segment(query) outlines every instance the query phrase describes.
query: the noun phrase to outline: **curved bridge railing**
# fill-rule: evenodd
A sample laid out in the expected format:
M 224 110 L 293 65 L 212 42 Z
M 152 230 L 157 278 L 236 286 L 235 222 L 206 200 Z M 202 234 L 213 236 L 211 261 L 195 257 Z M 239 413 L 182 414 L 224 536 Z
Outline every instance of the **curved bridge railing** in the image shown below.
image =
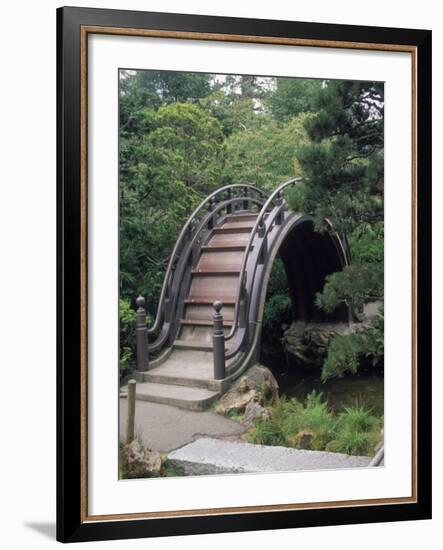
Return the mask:
M 229 333 L 225 338 L 225 343 L 233 339 L 239 327 L 242 329 L 246 329 L 249 302 L 246 288 L 247 284 L 247 280 L 253 278 L 254 265 L 251 261 L 251 252 L 255 243 L 255 248 L 259 247 L 261 251 L 259 261 L 263 259 L 263 251 L 266 247 L 267 235 L 275 224 L 281 224 L 283 211 L 287 208 L 286 202 L 283 197 L 283 191 L 291 185 L 299 183 L 302 178 L 294 178 L 279 185 L 267 199 L 262 208 L 257 218 L 250 235 L 244 254 L 240 270 L 239 280 L 240 282 L 237 297 L 235 304 L 233 324 Z M 242 339 L 245 335 L 240 333 L 240 337 L 227 353 L 225 358 L 229 358 L 235 355 L 242 344 Z M 265 221 L 268 216 L 268 222 Z M 254 242 L 258 240 L 262 242 Z
M 264 191 L 252 184 L 233 184 L 219 188 L 204 199 L 191 214 L 181 231 L 172 251 L 165 274 L 154 321 L 150 327 L 146 329 L 145 312 L 145 300 L 140 296 L 136 299 L 137 309 L 137 323 L 136 332 L 137 340 L 145 339 L 144 332 L 148 337 L 157 334 L 154 340 L 147 344 L 146 357 L 142 359 L 143 363 L 147 362 L 148 352 L 156 352 L 173 339 L 175 332 L 174 314 L 176 310 L 178 294 L 187 264 L 197 252 L 205 237 L 205 233 L 213 228 L 220 214 L 224 209 L 228 215 L 239 205 L 248 208 L 252 205 L 262 206 L 267 195 Z M 137 347 L 145 347 L 141 345 Z
M 171 254 L 162 287 L 154 323 L 148 328 L 146 322 L 145 300 L 140 296 L 136 299 L 137 307 L 136 333 L 137 343 L 137 369 L 142 371 L 148 369 L 150 353 L 157 352 L 165 346 L 172 346 L 177 335 L 180 302 L 183 298 L 182 290 L 186 285 L 186 277 L 192 266 L 197 260 L 201 249 L 217 224 L 225 216 L 234 213 L 239 205 L 241 209 L 256 213 L 257 217 L 249 236 L 242 259 L 239 275 L 237 293 L 234 303 L 234 312 L 230 331 L 226 335 L 223 324 L 222 309 L 223 305 L 221 301 L 214 302 L 213 333 L 214 379 L 221 379 L 225 377 L 225 365 L 227 360 L 234 357 L 241 351 L 246 351 L 253 336 L 250 332 L 251 316 L 254 312 L 255 303 L 251 311 L 251 297 L 254 284 L 259 268 L 266 263 L 269 253 L 268 247 L 272 247 L 283 223 L 288 220 L 288 206 L 283 193 L 288 187 L 299 184 L 302 178 L 293 178 L 279 185 L 269 196 L 262 190 L 251 184 L 236 184 L 225 186 L 213 192 L 199 204 L 183 227 Z M 328 222 L 343 265 L 350 264 L 350 255 L 347 240 L 333 232 L 332 225 Z M 150 336 L 157 334 L 151 342 Z

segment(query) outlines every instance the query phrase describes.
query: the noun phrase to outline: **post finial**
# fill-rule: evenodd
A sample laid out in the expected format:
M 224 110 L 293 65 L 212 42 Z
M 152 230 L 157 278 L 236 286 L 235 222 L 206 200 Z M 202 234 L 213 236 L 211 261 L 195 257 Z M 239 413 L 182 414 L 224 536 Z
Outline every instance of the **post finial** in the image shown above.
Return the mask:
M 144 307 L 146 302 L 144 297 L 141 295 L 139 295 L 136 299 L 136 303 L 137 307 Z
M 217 314 L 220 313 L 221 310 L 223 305 L 222 302 L 218 301 L 216 301 L 213 303 L 213 307 L 215 311 Z

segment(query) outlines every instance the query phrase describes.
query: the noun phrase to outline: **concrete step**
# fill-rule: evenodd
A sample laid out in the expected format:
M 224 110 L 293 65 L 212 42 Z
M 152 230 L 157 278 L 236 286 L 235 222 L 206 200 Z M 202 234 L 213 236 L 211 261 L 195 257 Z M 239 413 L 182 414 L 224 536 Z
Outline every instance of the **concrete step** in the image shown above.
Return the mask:
M 157 367 L 143 373 L 143 381 L 148 382 L 206 388 L 214 391 L 218 391 L 226 387 L 229 381 L 214 380 L 213 363 L 213 356 L 212 352 L 206 351 L 184 350 L 174 349 L 166 361 Z M 240 355 L 227 360 L 226 365 L 226 376 L 232 374 L 238 367 L 242 356 Z
M 213 320 L 211 319 L 181 319 L 180 324 L 186 326 L 198 326 L 213 327 Z M 233 321 L 231 320 L 224 320 L 223 323 L 224 326 L 232 326 Z
M 213 347 L 211 342 L 206 342 L 195 340 L 196 341 L 188 340 L 184 340 L 176 339 L 173 345 L 174 349 L 180 349 L 184 350 L 186 349 L 190 350 L 203 351 L 211 351 Z
M 165 374 L 159 369 L 153 369 L 152 371 L 148 371 L 143 374 L 143 380 L 150 383 L 175 386 L 183 386 L 191 388 L 201 388 L 216 392 L 222 391 L 222 384 L 219 380 L 200 378 L 194 378 L 185 375 L 188 374 L 183 370 L 175 375 Z
M 143 381 L 161 384 L 175 385 L 179 385 L 191 387 L 205 388 L 212 391 L 221 391 L 227 388 L 229 381 L 225 380 L 214 380 L 213 356 L 212 352 L 204 351 L 195 351 L 174 349 L 166 362 L 159 366 L 143 373 Z M 235 371 L 239 363 L 239 356 L 226 361 L 226 375 L 227 377 Z
M 255 473 L 304 471 L 324 469 L 359 468 L 368 467 L 371 459 L 365 456 L 350 456 L 345 454 L 295 449 L 278 446 L 266 446 L 208 438 L 201 438 L 172 452 L 167 456 L 173 467 L 187 475 L 210 475 L 224 473 Z
M 199 325 L 187 324 L 180 327 L 179 334 L 177 339 L 181 342 L 195 342 L 212 345 L 213 341 L 213 328 L 210 324 L 203 325 Z M 224 330 L 225 334 L 228 334 L 231 328 L 225 325 Z
M 219 396 L 219 392 L 203 388 L 148 382 L 142 382 L 136 384 L 136 399 L 150 402 L 166 404 L 189 410 L 203 410 L 209 407 L 214 400 Z

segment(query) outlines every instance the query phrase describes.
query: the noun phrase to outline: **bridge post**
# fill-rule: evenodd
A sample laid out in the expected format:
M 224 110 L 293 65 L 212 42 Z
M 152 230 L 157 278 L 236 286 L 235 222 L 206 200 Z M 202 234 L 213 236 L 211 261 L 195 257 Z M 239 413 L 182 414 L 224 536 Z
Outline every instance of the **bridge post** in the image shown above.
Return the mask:
M 277 225 L 281 225 L 283 221 L 283 212 L 281 208 L 275 219 L 276 226 Z M 275 200 L 277 206 L 281 206 L 283 203 L 283 196 L 281 191 L 279 191 Z
M 232 208 L 232 204 L 228 204 L 227 207 L 227 214 L 231 214 L 233 210 Z M 230 187 L 228 190 L 228 200 L 231 200 L 232 198 L 232 190 Z
M 149 367 L 149 362 L 148 339 L 146 319 L 145 300 L 143 296 L 139 295 L 136 300 L 137 309 L 136 314 L 136 338 L 137 360 L 137 371 L 142 372 L 147 371 Z
M 215 198 L 213 197 L 209 200 L 208 209 L 208 213 L 211 213 L 214 209 L 215 202 Z M 208 222 L 208 229 L 213 229 L 214 225 L 214 221 L 213 217 L 211 217 Z
M 191 240 L 192 240 L 195 227 L 195 219 L 191 219 L 189 223 L 187 232 L 188 234 L 188 239 Z
M 226 378 L 225 365 L 225 337 L 223 327 L 223 317 L 220 311 L 222 307 L 222 303 L 216 300 L 213 304 L 214 311 L 213 318 L 213 353 L 214 375 L 214 380 L 220 380 Z
M 127 395 L 128 403 L 127 413 L 126 436 L 126 443 L 129 444 L 133 441 L 134 437 L 135 416 L 136 394 L 136 380 L 132 379 L 128 381 L 128 397 Z
M 243 200 L 243 208 L 244 210 L 248 210 L 249 209 L 250 201 L 248 200 L 249 194 L 249 188 L 246 187 L 245 190 L 245 200 Z
M 258 230 L 258 234 L 259 238 L 263 239 L 263 242 L 261 247 L 259 256 L 258 260 L 260 264 L 263 264 L 265 261 L 267 253 L 267 242 L 266 227 L 263 219 L 261 219 L 259 223 Z

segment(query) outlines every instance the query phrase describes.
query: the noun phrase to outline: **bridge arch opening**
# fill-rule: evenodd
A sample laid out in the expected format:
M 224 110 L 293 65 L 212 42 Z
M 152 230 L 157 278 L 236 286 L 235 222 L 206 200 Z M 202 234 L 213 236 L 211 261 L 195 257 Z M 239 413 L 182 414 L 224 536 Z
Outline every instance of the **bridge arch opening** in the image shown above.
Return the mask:
M 343 266 L 342 258 L 337 248 L 337 244 L 329 233 L 319 233 L 314 230 L 313 220 L 308 219 L 293 226 L 286 236 L 281 245 L 278 252 L 285 268 L 292 305 L 293 320 L 302 320 L 308 322 L 341 322 L 349 320 L 347 308 L 341 307 L 331 314 L 327 314 L 315 305 L 316 294 L 323 289 L 327 275 L 342 270 Z
M 282 234 L 279 240 L 275 243 L 274 248 L 264 271 L 258 317 L 262 322 L 261 344 L 258 359 L 265 364 L 269 361 L 269 356 L 266 352 L 269 342 L 269 336 L 266 332 L 269 325 L 265 317 L 266 311 L 265 304 L 269 301 L 268 291 L 271 274 L 275 262 L 278 257 L 285 268 L 287 283 L 287 293 L 291 303 L 289 319 L 287 312 L 282 320 L 284 325 L 299 321 L 307 324 L 311 323 L 349 323 L 349 309 L 345 306 L 341 306 L 333 312 L 328 314 L 318 307 L 315 302 L 316 294 L 322 290 L 327 276 L 343 269 L 345 261 L 337 239 L 330 233 L 320 233 L 315 231 L 312 217 L 304 216 L 295 220 Z M 285 357 L 280 347 L 280 361 Z M 274 328 L 272 337 L 276 345 L 275 338 L 276 333 Z M 278 337 L 284 336 L 282 328 Z

